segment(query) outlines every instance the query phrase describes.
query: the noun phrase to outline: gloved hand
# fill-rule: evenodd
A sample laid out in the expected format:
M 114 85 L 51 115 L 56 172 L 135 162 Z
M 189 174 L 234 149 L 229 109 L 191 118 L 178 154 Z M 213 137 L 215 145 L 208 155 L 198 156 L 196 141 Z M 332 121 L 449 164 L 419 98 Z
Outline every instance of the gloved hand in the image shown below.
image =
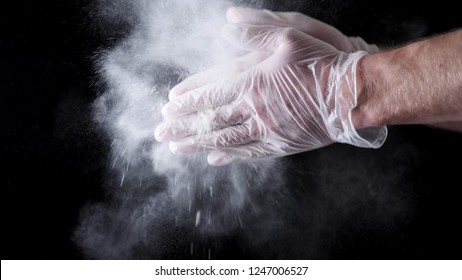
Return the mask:
M 155 138 L 160 141 L 171 141 L 169 149 L 178 154 L 209 151 L 208 162 L 213 165 L 224 165 L 238 160 L 282 156 L 319 148 L 335 142 L 347 143 L 361 147 L 377 148 L 382 144 L 386 136 L 386 127 L 364 130 L 360 136 L 353 126 L 351 119 L 351 110 L 356 107 L 358 93 L 356 77 L 357 63 L 367 53 L 359 52 L 349 54 L 340 51 L 333 46 L 296 29 L 265 26 L 230 24 L 224 27 L 224 36 L 236 46 L 252 52 L 233 63 L 194 75 L 172 89 L 169 95 L 170 102 L 165 105 L 162 112 L 166 121 L 156 128 Z
M 332 26 L 298 12 L 274 12 L 267 10 L 261 10 L 250 8 L 233 7 L 228 9 L 227 14 L 228 22 L 239 24 L 266 25 L 294 28 L 299 30 L 320 40 L 330 44 L 339 50 L 342 51 L 351 53 L 362 50 L 371 53 L 378 52 L 379 48 L 375 45 L 366 43 L 361 37 L 348 37 Z

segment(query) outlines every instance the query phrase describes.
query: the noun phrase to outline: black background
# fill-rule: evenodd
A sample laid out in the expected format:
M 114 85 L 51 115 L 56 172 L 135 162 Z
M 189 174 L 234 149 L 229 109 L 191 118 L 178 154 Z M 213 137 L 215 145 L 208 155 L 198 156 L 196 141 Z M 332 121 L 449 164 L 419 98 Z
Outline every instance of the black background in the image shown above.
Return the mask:
M 91 104 L 97 94 L 92 56 L 97 49 L 110 45 L 124 32 L 123 28 L 113 32 L 102 32 L 92 25 L 90 1 L 14 1 L 14 7 L 2 9 L 3 17 L 0 56 L 1 64 L 1 107 L 2 174 L 1 178 L 2 230 L 2 259 L 72 259 L 85 257 L 72 240 L 72 234 L 79 219 L 80 208 L 90 201 L 103 200 L 106 194 L 102 186 L 108 140 L 99 134 L 91 119 Z M 416 202 L 412 220 L 401 230 L 395 230 L 393 236 L 366 230 L 359 232 L 345 230 L 349 234 L 339 234 L 328 255 L 318 256 L 323 258 L 426 259 L 460 259 L 462 250 L 460 222 L 462 190 L 461 177 L 462 135 L 421 126 L 404 126 L 390 129 L 389 140 L 381 150 L 375 152 L 350 150 L 345 154 L 352 155 L 382 157 L 404 143 L 414 146 L 414 156 L 410 163 L 412 170 L 401 183 L 413 185 L 411 194 Z M 295 8 L 335 25 L 348 34 L 357 34 L 371 42 L 391 46 L 421 37 L 448 31 L 462 26 L 460 10 L 455 7 L 455 1 L 444 0 L 426 4 L 422 1 L 306 1 Z M 299 255 L 280 254 L 276 251 L 269 255 L 249 255 L 233 249 L 239 239 L 223 240 L 223 250 L 216 254 L 216 258 L 253 258 L 272 257 L 295 258 Z M 275 1 L 268 1 L 269 7 L 282 9 L 293 8 Z M 288 162 L 295 165 L 305 160 L 303 155 L 289 157 Z M 346 146 L 335 145 L 329 149 L 343 153 Z

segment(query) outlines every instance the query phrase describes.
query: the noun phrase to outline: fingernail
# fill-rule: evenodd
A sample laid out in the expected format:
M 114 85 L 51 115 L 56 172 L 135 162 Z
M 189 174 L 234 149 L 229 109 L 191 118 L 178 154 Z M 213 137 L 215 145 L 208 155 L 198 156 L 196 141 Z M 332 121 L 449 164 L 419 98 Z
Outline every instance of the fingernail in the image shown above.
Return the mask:
M 169 101 L 171 101 L 178 97 L 179 95 L 177 88 L 178 87 L 173 87 L 170 91 L 168 95 Z
M 230 7 L 227 11 L 226 15 L 227 17 L 228 22 L 233 23 L 239 23 L 248 22 L 254 20 L 254 13 L 255 9 L 242 7 Z
M 165 135 L 166 127 L 165 123 L 162 123 L 156 127 L 154 135 L 156 140 L 159 142 L 161 142 L 165 141 Z
M 163 117 L 167 119 L 174 117 L 178 115 L 179 115 L 180 106 L 174 103 L 170 102 L 163 106 L 163 107 L 161 111 Z
M 178 150 L 178 146 L 176 142 L 170 142 L 169 144 L 169 148 L 172 153 L 176 155 L 180 154 Z
M 227 11 L 226 15 L 228 22 L 232 23 L 236 23 L 240 22 L 241 17 L 240 15 L 239 8 L 235 7 L 230 7 Z

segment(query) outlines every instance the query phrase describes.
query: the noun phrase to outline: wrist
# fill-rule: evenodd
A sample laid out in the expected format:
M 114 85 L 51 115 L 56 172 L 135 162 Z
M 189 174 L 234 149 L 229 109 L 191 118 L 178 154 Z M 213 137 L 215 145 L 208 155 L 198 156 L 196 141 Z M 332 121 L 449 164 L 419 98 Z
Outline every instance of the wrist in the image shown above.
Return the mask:
M 357 84 L 356 101 L 356 106 L 351 112 L 353 125 L 357 129 L 397 124 L 422 124 L 457 121 L 462 120 L 461 107 L 462 101 L 460 77 L 462 61 L 455 50 L 460 46 L 462 32 L 439 36 L 430 40 L 420 41 L 392 50 L 362 57 L 358 63 L 356 79 Z
M 366 113 L 363 106 L 367 97 L 368 91 L 366 85 L 364 67 L 365 69 L 365 61 L 368 56 L 363 56 L 359 61 L 357 65 L 356 74 L 356 107 L 352 110 L 351 115 L 353 125 L 355 129 L 360 129 L 368 127 Z
M 351 77 L 354 85 L 352 93 L 353 100 L 352 101 L 348 116 L 348 126 L 349 141 L 343 143 L 348 143 L 359 147 L 374 148 L 379 148 L 384 142 L 387 136 L 387 128 L 376 121 L 375 110 L 368 106 L 368 100 L 373 98 L 371 96 L 375 94 L 374 87 L 376 86 L 369 79 L 376 76 L 369 76 L 371 72 L 375 72 L 380 70 L 373 68 L 375 64 L 374 60 L 371 61 L 372 55 L 365 54 L 358 59 L 353 65 Z
M 339 95 L 334 99 L 327 99 L 336 103 L 329 108 L 334 108 L 333 112 L 327 114 L 328 128 L 331 139 L 337 142 L 345 143 L 360 147 L 371 148 L 377 148 L 381 146 L 386 139 L 387 131 L 386 126 L 376 127 L 372 127 L 368 129 L 359 129 L 354 125 L 353 118 L 353 110 L 357 107 L 358 101 L 358 92 L 362 93 L 359 98 L 363 98 L 367 96 L 365 89 L 368 87 L 361 83 L 367 80 L 357 76 L 363 74 L 359 72 L 360 68 L 359 64 L 363 58 L 367 57 L 367 53 L 363 52 L 357 52 L 349 54 L 344 54 L 339 56 L 339 64 L 335 71 L 340 76 L 333 75 L 334 80 L 330 81 L 333 86 L 329 89 Z M 358 118 L 356 114 L 355 119 L 357 124 L 362 122 L 367 123 L 364 118 Z
M 383 67 L 385 63 L 382 56 L 377 54 L 372 55 L 367 55 L 361 58 L 357 64 L 356 75 L 357 90 L 356 93 L 356 107 L 353 109 L 351 114 L 353 125 L 356 129 L 361 129 L 386 125 L 380 117 L 382 115 L 380 106 L 375 106 L 373 100 L 377 98 L 379 93 L 376 89 L 384 78 L 384 74 Z

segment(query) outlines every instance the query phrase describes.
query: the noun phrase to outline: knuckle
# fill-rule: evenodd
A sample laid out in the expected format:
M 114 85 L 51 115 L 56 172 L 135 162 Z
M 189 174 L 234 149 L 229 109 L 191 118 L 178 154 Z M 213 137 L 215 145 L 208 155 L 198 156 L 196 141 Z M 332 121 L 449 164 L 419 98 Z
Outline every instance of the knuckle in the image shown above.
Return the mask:
M 267 9 L 262 9 L 260 15 L 263 19 L 268 20 L 272 19 L 272 15 L 274 14 L 273 12 Z
M 281 35 L 283 40 L 289 43 L 292 43 L 297 41 L 299 36 L 300 31 L 292 27 L 286 27 L 281 30 Z
M 266 127 L 257 121 L 253 121 L 250 128 L 252 137 L 252 139 L 256 141 L 265 139 L 267 134 Z
M 304 20 L 305 20 L 306 16 L 299 12 L 288 12 L 287 18 L 288 18 L 289 23 L 298 23 Z

